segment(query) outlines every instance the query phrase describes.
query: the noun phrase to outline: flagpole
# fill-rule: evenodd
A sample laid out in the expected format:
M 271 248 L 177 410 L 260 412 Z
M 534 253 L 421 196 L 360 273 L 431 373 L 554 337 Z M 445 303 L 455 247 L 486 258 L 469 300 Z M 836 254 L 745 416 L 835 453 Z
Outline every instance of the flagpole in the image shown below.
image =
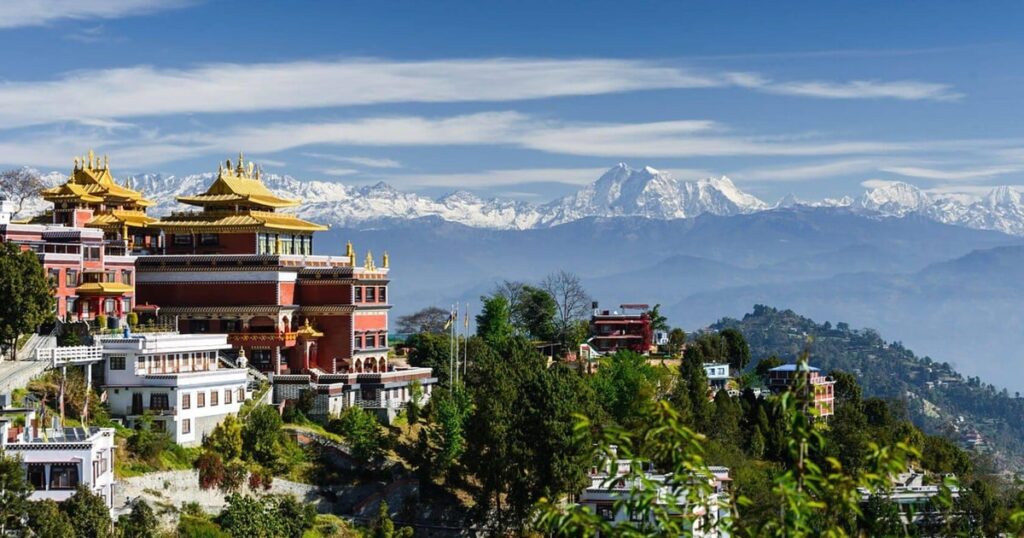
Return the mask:
M 463 376 L 464 380 L 468 372 L 468 358 L 469 316 L 469 304 L 467 301 L 464 322 L 464 334 L 466 341 L 464 347 Z

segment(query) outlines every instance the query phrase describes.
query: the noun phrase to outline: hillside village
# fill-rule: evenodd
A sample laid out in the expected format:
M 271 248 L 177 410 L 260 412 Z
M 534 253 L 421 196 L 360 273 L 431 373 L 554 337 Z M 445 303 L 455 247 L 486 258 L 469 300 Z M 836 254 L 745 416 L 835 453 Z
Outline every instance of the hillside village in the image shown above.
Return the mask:
M 75 160 L 66 181 L 40 191 L 51 208 L 30 217 L 15 216 L 12 201 L 0 197 L 3 283 L 11 289 L 0 375 L 0 440 L 4 477 L 12 496 L 0 512 L 14 532 L 53 524 L 52 534 L 149 536 L 159 532 L 181 535 L 292 536 L 521 534 L 530 531 L 571 534 L 593 528 L 606 535 L 656 525 L 694 536 L 754 535 L 795 518 L 812 530 L 836 525 L 880 534 L 896 527 L 927 535 L 951 529 L 982 533 L 1010 524 L 1021 495 L 1011 484 L 1020 452 L 1012 414 L 1021 402 L 876 336 L 838 323 L 835 328 L 759 305 L 751 315 L 687 335 L 648 303 L 601 307 L 570 271 L 555 272 L 539 283 L 498 281 L 474 314 L 465 305 L 433 306 L 391 322 L 391 256 L 358 251 L 351 242 L 341 256 L 317 255 L 316 235 L 327 227 L 291 213 L 302 202 L 268 190 L 259 167 L 241 155 L 220 164 L 208 183 L 176 200 L 196 209 L 157 215 L 147 194 L 115 180 L 109 161 L 90 152 Z M 804 508 L 779 519 L 770 506 L 786 500 Z M 813 515 L 814 502 L 826 503 L 826 516 Z M 892 449 L 878 457 L 874 441 Z

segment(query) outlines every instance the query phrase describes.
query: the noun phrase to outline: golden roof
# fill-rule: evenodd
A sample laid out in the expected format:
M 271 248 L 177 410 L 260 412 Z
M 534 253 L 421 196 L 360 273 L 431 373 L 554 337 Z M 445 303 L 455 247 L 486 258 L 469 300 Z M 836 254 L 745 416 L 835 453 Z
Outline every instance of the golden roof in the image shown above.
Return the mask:
M 181 196 L 176 199 L 182 203 L 200 206 L 231 205 L 253 205 L 266 208 L 276 208 L 293 207 L 300 204 L 299 200 L 288 199 L 279 197 L 262 183 L 260 171 L 256 169 L 253 162 L 245 163 L 243 156 L 239 154 L 237 166 L 233 167 L 230 160 L 226 160 L 226 166 L 219 166 L 217 178 L 205 193 L 192 196 Z
M 289 214 L 266 211 L 248 210 L 243 212 L 210 211 L 195 213 L 185 213 L 173 214 L 160 220 L 153 226 L 170 231 L 185 229 L 209 230 L 246 228 L 247 229 L 269 229 L 285 231 L 322 231 L 329 228 L 304 220 Z
M 114 210 L 108 213 L 99 214 L 93 217 L 86 225 L 87 227 L 120 229 L 122 226 L 127 225 L 131 227 L 145 227 L 158 221 L 158 219 L 147 215 L 141 211 L 123 210 Z
M 134 292 L 134 287 L 128 284 L 112 282 L 93 282 L 80 285 L 75 290 L 78 295 L 121 295 Z
M 101 163 L 90 149 L 88 156 L 74 159 L 75 165 L 73 171 L 66 182 L 62 185 L 41 191 L 41 196 L 46 200 L 54 203 L 67 202 L 92 204 L 103 203 L 110 205 L 132 205 L 142 207 L 150 207 L 155 203 L 144 198 L 141 193 L 124 186 L 116 184 L 109 168 L 109 160 L 105 156 Z
M 324 336 L 324 333 L 318 331 L 311 326 L 307 318 L 303 327 L 296 331 L 297 336 L 308 338 L 318 338 Z

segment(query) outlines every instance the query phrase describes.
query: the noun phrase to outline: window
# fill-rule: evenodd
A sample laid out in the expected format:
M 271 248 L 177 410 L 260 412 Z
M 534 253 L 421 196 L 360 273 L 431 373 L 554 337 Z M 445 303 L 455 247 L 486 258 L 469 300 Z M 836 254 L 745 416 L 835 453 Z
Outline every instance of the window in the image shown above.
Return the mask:
M 126 366 L 126 356 L 110 356 L 109 359 L 110 370 L 125 370 Z
M 152 424 L 153 431 L 160 432 L 166 432 L 166 425 L 165 421 L 161 420 L 155 420 Z
M 209 233 L 201 233 L 200 236 L 200 245 L 207 246 L 214 246 L 219 245 L 219 234 Z
M 100 247 L 84 247 L 83 250 L 84 259 L 89 261 L 100 260 Z
M 191 394 L 187 393 L 186 393 L 182 395 L 182 409 L 190 409 L 191 407 Z
M 121 275 L 121 279 L 122 283 L 130 285 L 132 284 L 132 270 L 122 270 Z
M 188 234 L 175 234 L 173 237 L 173 241 L 175 245 L 179 245 L 186 246 L 192 245 L 192 236 Z
M 66 275 L 66 286 L 73 287 L 78 285 L 78 270 L 74 269 L 68 269 Z
M 205 393 L 203 392 L 198 392 L 197 395 L 197 408 L 201 408 L 205 407 Z
M 368 335 L 365 337 L 366 343 L 366 347 L 370 349 L 372 349 L 376 347 L 376 340 L 374 335 Z
M 104 301 L 104 311 L 108 316 L 114 313 L 116 309 L 116 299 L 109 298 Z
M 183 419 L 182 422 L 182 434 L 187 434 L 191 433 L 191 426 L 190 419 Z
M 375 287 L 369 286 L 370 287 L 366 287 L 365 294 L 366 292 L 366 302 L 375 302 Z
M 232 393 L 231 389 L 226 389 L 225 388 L 224 393 L 225 404 L 231 404 L 232 402 Z
M 244 388 L 239 388 L 237 389 L 238 395 L 237 401 L 242 402 L 246 399 L 245 398 Z
M 357 349 L 359 349 L 363 347 L 363 338 L 361 335 L 357 335 L 356 337 L 355 335 L 355 346 L 353 346 Z
M 48 270 L 48 277 L 51 282 L 51 285 L 55 287 L 60 287 L 60 278 L 59 280 L 60 273 L 60 269 L 54 269 L 52 268 Z
M 241 320 L 221 320 L 223 332 L 232 333 L 241 332 Z
M 250 358 L 250 362 L 258 369 L 263 370 L 267 370 L 271 368 L 272 356 L 271 350 L 267 349 L 254 349 L 247 353 Z
M 386 287 L 381 286 L 383 287 L 379 287 L 378 297 L 379 297 L 380 302 L 386 302 Z
M 357 302 L 362 302 L 362 287 L 358 286 L 357 285 L 354 289 L 354 301 Z
M 34 463 L 28 465 L 28 469 L 27 476 L 29 484 L 36 490 L 46 490 L 45 475 L 45 465 Z
M 614 520 L 614 511 L 612 505 L 598 505 L 596 506 L 598 516 L 608 521 Z
M 155 393 L 150 395 L 150 409 L 157 410 L 165 410 L 169 409 L 169 399 L 167 394 L 157 394 Z
M 50 489 L 73 489 L 77 488 L 79 479 L 77 465 L 73 464 L 52 464 L 50 471 Z
M 205 333 L 209 332 L 209 320 L 189 320 L 189 333 Z
M 644 512 L 637 510 L 639 511 L 630 511 L 630 521 L 634 523 L 640 523 L 644 522 Z
M 210 404 L 211 406 L 215 406 L 219 405 L 219 392 L 215 390 L 210 392 Z

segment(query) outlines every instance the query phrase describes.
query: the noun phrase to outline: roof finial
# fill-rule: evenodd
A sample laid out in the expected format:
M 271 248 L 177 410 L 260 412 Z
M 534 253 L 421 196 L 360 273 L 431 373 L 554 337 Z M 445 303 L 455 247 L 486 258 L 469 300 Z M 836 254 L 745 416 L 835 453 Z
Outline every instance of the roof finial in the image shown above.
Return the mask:
M 364 265 L 364 269 L 371 270 L 375 269 L 374 260 L 373 261 L 372 251 L 368 250 L 367 253 Z
M 382 259 L 382 267 L 385 268 L 389 268 L 389 256 L 386 250 L 383 254 Z
M 109 159 L 108 155 L 105 154 L 104 157 L 104 169 L 109 170 Z
M 245 171 L 243 154 L 240 150 L 238 157 L 237 170 L 238 176 L 243 176 Z
M 79 157 L 75 156 L 77 157 L 74 157 L 74 170 L 78 170 L 80 165 Z
M 350 258 L 350 262 L 354 265 L 355 259 L 354 260 L 355 254 L 353 245 L 351 241 L 348 241 L 346 247 L 346 256 Z
M 96 168 L 94 151 L 91 148 L 88 153 L 89 161 L 89 168 L 92 169 Z

